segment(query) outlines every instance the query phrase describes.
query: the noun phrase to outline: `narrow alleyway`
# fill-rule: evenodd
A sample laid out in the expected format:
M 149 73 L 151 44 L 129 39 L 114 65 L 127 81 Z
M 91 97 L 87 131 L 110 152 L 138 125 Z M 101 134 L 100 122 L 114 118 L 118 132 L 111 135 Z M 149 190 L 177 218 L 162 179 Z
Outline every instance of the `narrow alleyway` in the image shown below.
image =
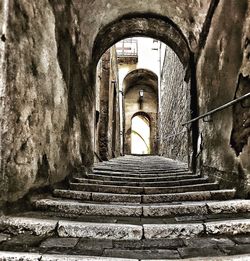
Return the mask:
M 189 171 L 185 163 L 172 160 L 157 156 L 125 156 L 96 164 L 93 169 L 93 173 L 84 176 L 80 173 L 76 173 L 70 181 L 68 188 L 58 188 L 53 191 L 53 195 L 35 195 L 30 200 L 30 207 L 18 212 L 12 209 L 0 218 L 0 260 L 114 260 L 111 258 L 122 258 L 116 260 L 130 260 L 169 259 L 182 259 L 195 257 L 199 260 L 249 260 L 250 255 L 229 257 L 231 255 L 250 254 L 249 230 L 250 226 L 250 200 L 243 200 L 235 199 L 235 189 L 225 190 L 220 189 L 218 183 L 211 181 L 206 177 L 195 175 Z M 218 255 L 217 259 L 211 257 Z

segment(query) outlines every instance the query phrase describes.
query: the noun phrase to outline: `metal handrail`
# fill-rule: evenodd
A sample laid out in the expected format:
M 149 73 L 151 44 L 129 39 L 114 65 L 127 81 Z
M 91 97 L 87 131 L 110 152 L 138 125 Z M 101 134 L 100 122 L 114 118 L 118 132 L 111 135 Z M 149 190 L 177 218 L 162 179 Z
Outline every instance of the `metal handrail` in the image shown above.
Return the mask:
M 250 98 L 250 92 L 246 94 L 225 104 L 210 111 L 195 118 L 182 124 L 182 126 L 184 126 L 199 120 L 203 118 L 205 118 L 215 113 L 225 109 L 243 100 L 247 98 Z

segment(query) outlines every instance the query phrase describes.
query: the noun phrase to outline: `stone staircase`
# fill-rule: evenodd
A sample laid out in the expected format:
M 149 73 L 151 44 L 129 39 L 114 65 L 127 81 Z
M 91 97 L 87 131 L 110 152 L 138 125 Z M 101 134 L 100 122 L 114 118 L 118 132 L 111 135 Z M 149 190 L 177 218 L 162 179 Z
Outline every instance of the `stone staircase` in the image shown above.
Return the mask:
M 125 156 L 95 165 L 91 174 L 83 175 L 78 174 L 71 181 L 67 189 L 55 189 L 52 195 L 36 195 L 31 198 L 32 209 L 16 213 L 2 215 L 0 219 L 0 260 L 161 260 L 185 259 L 196 257 L 200 260 L 250 260 L 250 201 L 235 199 L 235 189 L 221 190 L 218 184 L 189 171 L 186 164 L 157 156 Z

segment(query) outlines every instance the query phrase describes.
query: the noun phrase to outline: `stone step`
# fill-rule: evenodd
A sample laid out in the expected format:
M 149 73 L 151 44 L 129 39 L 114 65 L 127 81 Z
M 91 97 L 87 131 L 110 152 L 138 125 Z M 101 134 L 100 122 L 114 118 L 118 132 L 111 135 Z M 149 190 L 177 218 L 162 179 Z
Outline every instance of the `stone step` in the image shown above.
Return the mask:
M 95 184 L 121 186 L 132 186 L 137 187 L 135 186 L 144 187 L 150 187 L 179 186 L 197 184 L 206 183 L 209 181 L 208 178 L 189 179 L 185 180 L 170 181 L 166 181 L 144 182 L 121 181 L 107 181 L 95 179 L 79 178 L 74 178 L 73 181 L 75 183 L 91 184 Z
M 173 258 L 174 251 L 169 250 L 161 250 L 157 253 L 168 257 L 163 259 L 156 258 L 158 259 L 148 259 L 148 257 L 153 253 L 149 250 L 142 250 L 143 257 L 147 259 L 124 258 L 124 257 L 120 258 L 100 256 L 73 255 L 65 253 L 66 254 L 45 254 L 25 252 L 14 252 L 0 251 L 0 260 L 5 261 L 64 261 L 147 261 L 165 261 L 180 260 L 179 258 Z M 181 259 L 184 261 L 250 261 L 250 254 L 242 254 L 244 255 L 220 256 L 214 256 L 193 258 L 189 258 Z M 118 254 L 123 256 L 127 254 L 128 256 L 131 255 L 130 250 L 116 250 Z M 112 254 L 116 253 L 113 250 Z
M 170 169 L 163 168 L 161 169 L 155 169 L 151 168 L 139 169 L 127 168 L 120 166 L 122 167 L 95 167 L 93 168 L 93 172 L 115 172 L 121 172 L 127 174 L 161 174 L 176 173 L 185 172 L 189 172 L 189 170 L 185 168 L 181 169 L 174 169 L 176 168 Z
M 204 201 L 196 202 L 188 202 L 167 204 L 147 205 L 143 204 L 139 205 L 125 204 L 112 204 L 88 203 L 84 203 L 72 200 L 48 199 L 41 199 L 39 200 L 34 200 L 33 205 L 39 210 L 66 213 L 68 217 L 72 214 L 72 217 L 89 215 L 90 216 L 112 216 L 135 217 L 170 217 L 192 215 L 225 214 L 246 213 L 250 212 L 250 200 L 235 200 L 208 202 Z
M 122 186 L 102 185 L 94 184 L 72 183 L 70 183 L 70 189 L 75 190 L 91 192 L 113 193 L 118 194 L 160 194 L 175 193 L 179 193 L 197 191 L 214 190 L 218 190 L 219 187 L 217 183 L 196 184 L 196 185 L 175 186 L 163 187 L 142 187 Z
M 3 261 L 139 261 L 138 259 L 116 258 L 100 256 L 72 255 L 68 255 L 66 252 L 64 255 L 54 254 L 42 254 L 38 253 L 20 252 L 14 252 L 0 251 L 0 260 Z
M 120 176 L 116 176 L 97 174 L 87 174 L 86 177 L 87 178 L 91 179 L 95 179 L 107 181 L 122 181 L 141 182 L 149 182 L 170 181 L 192 179 L 197 179 L 202 177 L 199 175 L 190 175 L 192 174 L 182 175 L 179 174 L 171 176 L 173 175 L 154 177 L 134 177 Z
M 175 165 L 171 166 L 164 164 L 153 164 L 143 163 L 127 164 L 123 164 L 119 162 L 119 163 L 114 164 L 110 163 L 104 164 L 96 164 L 92 167 L 97 168 L 117 168 L 121 169 L 122 168 L 136 170 L 142 171 L 146 171 L 147 169 L 158 170 L 173 170 L 188 169 L 188 167 L 183 165 L 181 166 Z
M 123 240 L 129 240 L 140 241 L 142 238 L 151 240 L 160 239 L 176 239 L 181 238 L 185 239 L 192 238 L 199 236 L 208 236 L 215 235 L 219 236 L 223 235 L 230 236 L 242 235 L 250 233 L 250 219 L 243 219 L 212 221 L 202 223 L 164 224 L 154 224 L 134 225 L 111 223 L 104 223 L 84 222 L 64 220 L 57 219 L 57 220 L 44 219 L 21 217 L 17 217 L 1 216 L 0 221 L 2 232 L 4 228 L 5 233 L 14 234 L 21 234 L 25 232 L 39 236 L 43 235 L 47 236 L 52 234 L 64 238 L 77 238 L 100 239 Z
M 118 202 L 137 203 L 141 203 L 142 197 L 141 195 L 125 194 L 102 193 L 94 192 L 75 191 L 73 190 L 63 190 L 57 189 L 53 192 L 53 196 L 58 197 L 70 199 L 74 199 L 86 201 L 105 202 Z
M 144 174 L 128 172 L 128 173 L 123 172 L 107 171 L 94 171 L 93 174 L 98 175 L 116 176 L 119 177 L 126 177 L 143 178 L 147 178 L 164 177 L 169 177 L 185 175 L 193 175 L 193 173 L 189 171 L 182 172 L 178 172 L 158 173 L 152 173 Z
M 111 204 L 89 203 L 84 203 L 71 200 L 49 199 L 41 199 L 39 200 L 33 200 L 33 204 L 36 209 L 46 211 L 58 212 L 67 214 L 67 217 L 84 216 L 113 216 L 134 217 L 138 217 L 142 216 L 142 207 L 139 205 L 131 205 Z
M 56 189 L 53 193 L 54 196 L 63 198 L 80 200 L 84 201 L 107 202 L 116 202 L 139 203 L 162 203 L 167 202 L 188 201 L 192 201 L 215 200 L 221 200 L 234 199 L 236 191 L 234 189 L 230 190 L 222 190 L 195 192 L 177 193 L 149 195 L 142 195 L 120 194 L 107 193 L 89 192 L 69 190 L 64 190 Z
M 158 194 L 156 194 L 142 195 L 142 203 L 157 203 L 172 202 L 189 201 L 193 201 L 214 200 L 227 200 L 234 199 L 235 197 L 235 193 L 236 193 L 235 189 L 230 189 L 232 190 L 221 190 L 201 191 L 190 192 L 178 193 Z

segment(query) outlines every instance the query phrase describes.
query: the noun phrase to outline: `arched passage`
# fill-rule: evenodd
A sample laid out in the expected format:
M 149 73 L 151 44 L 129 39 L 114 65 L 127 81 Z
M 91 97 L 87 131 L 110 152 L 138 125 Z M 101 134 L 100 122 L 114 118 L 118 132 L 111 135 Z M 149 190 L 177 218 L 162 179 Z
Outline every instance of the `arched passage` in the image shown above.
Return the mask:
M 158 143 L 157 138 L 158 130 L 157 126 L 158 120 L 158 79 L 157 75 L 153 72 L 149 70 L 145 69 L 137 69 L 128 73 L 124 79 L 123 83 L 124 101 L 125 106 L 124 111 L 124 150 L 125 154 L 135 153 L 136 149 L 133 146 L 136 139 L 141 145 L 141 154 L 150 154 L 148 153 L 157 154 L 158 152 Z M 148 140 L 148 143 L 143 141 Z M 149 136 L 146 138 L 144 137 Z
M 128 37 L 138 37 L 143 36 L 153 38 L 162 42 L 169 47 L 180 61 L 185 78 L 185 81 L 189 82 L 188 85 L 190 85 L 190 73 L 193 68 L 190 67 L 192 57 L 188 42 L 181 30 L 173 21 L 166 17 L 151 13 L 132 13 L 134 14 L 125 15 L 108 24 L 102 26 L 96 36 L 93 45 L 91 67 L 92 79 L 96 79 L 96 65 L 102 55 L 106 51 L 117 42 Z M 158 114 L 159 112 L 157 107 L 160 102 L 158 90 L 158 84 L 156 78 L 153 73 L 146 72 L 145 69 L 141 69 L 136 72 L 130 72 L 127 76 L 124 82 L 126 86 L 123 91 L 125 103 L 125 120 L 123 120 L 123 127 L 121 128 L 122 142 L 122 152 L 126 154 L 131 153 L 131 123 L 128 119 L 135 113 L 144 110 L 143 106 L 145 103 L 141 104 L 137 97 L 140 90 L 145 90 L 140 86 L 143 86 L 149 90 L 144 93 L 149 94 L 156 105 L 156 110 L 151 111 L 147 111 L 153 120 L 153 126 L 151 134 L 154 136 L 151 151 L 154 155 L 159 152 L 158 142 L 159 144 L 158 127 Z M 134 104 L 138 109 L 133 109 L 128 113 L 126 113 L 126 100 L 129 101 L 129 94 L 131 97 L 131 86 L 133 86 L 134 92 L 138 92 L 134 97 Z M 191 93 L 188 87 L 187 93 Z M 146 79 L 142 79 L 146 74 Z M 141 82 L 137 84 L 134 84 L 136 82 Z M 190 107 L 189 103 L 186 107 Z M 192 147 L 192 144 L 187 145 Z

